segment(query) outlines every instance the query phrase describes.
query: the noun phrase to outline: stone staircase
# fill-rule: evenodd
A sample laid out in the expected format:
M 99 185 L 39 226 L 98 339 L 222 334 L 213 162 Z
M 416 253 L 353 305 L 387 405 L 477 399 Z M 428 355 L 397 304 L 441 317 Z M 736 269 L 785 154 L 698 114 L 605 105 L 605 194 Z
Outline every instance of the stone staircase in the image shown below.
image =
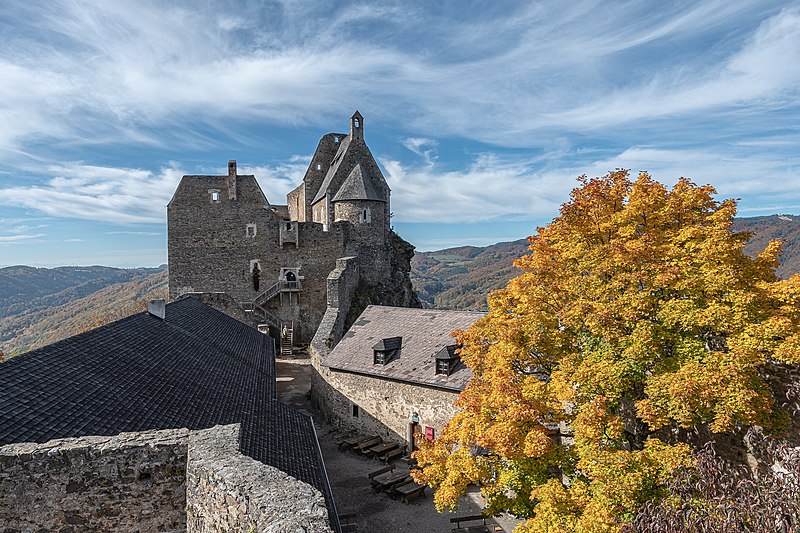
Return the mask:
M 280 349 L 280 353 L 281 357 L 287 358 L 292 356 L 293 338 L 293 322 L 285 322 L 281 330 Z

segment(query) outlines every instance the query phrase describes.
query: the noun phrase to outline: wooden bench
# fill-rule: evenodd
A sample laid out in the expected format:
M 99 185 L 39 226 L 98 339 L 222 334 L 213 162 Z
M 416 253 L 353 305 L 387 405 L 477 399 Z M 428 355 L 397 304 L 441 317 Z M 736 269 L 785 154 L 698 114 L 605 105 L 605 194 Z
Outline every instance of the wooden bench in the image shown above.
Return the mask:
M 391 451 L 398 448 L 400 446 L 395 443 L 382 443 L 378 445 L 362 451 L 365 455 L 372 456 L 377 456 L 379 457 L 386 454 Z
M 367 474 L 370 481 L 371 482 L 376 476 L 390 472 L 394 470 L 395 466 L 394 465 L 390 465 L 376 470 Z
M 404 503 L 408 503 L 413 498 L 420 495 L 425 496 L 424 490 L 428 487 L 424 485 L 412 481 L 403 485 L 395 486 L 394 491 L 397 495 L 401 496 Z
M 338 515 L 340 523 L 340 528 L 341 533 L 356 533 L 358 530 L 358 526 L 353 522 L 356 517 L 356 512 L 349 512 L 347 513 L 342 513 Z
M 376 436 L 370 436 L 356 435 L 351 437 L 343 439 L 339 444 L 340 447 L 352 447 L 358 444 L 367 440 L 374 439 Z
M 405 451 L 403 447 L 399 447 L 390 451 L 383 455 L 379 456 L 380 460 L 386 463 L 388 463 L 393 460 L 404 455 Z
M 390 490 L 395 486 L 405 482 L 411 479 L 407 472 L 403 471 L 399 472 L 389 472 L 375 476 L 371 480 L 372 487 L 378 490 Z
M 455 528 L 451 529 L 451 533 L 491 533 L 491 529 L 486 524 L 486 516 L 479 514 L 477 515 L 463 515 L 450 518 L 450 522 L 456 524 Z M 482 523 L 479 525 L 467 525 L 461 528 L 461 522 L 465 522 L 478 521 L 479 519 Z
M 371 438 L 361 441 L 353 446 L 352 449 L 359 452 L 364 453 L 364 451 L 368 449 L 377 445 L 381 444 L 382 440 L 381 437 L 376 436 Z

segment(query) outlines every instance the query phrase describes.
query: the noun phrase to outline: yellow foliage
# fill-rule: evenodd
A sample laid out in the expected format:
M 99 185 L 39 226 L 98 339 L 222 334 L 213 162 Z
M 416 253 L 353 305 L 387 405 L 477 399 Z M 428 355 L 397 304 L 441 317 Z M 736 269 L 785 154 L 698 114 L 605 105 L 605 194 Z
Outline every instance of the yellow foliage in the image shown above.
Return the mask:
M 682 178 L 671 190 L 642 173 L 633 181 L 624 170 L 593 179 L 583 177 L 556 219 L 530 239 L 530 254 L 515 261 L 522 273 L 488 298 L 489 312 L 466 331 L 457 332 L 462 357 L 474 376 L 456 403 L 460 410 L 436 440 L 416 454 L 424 468 L 416 478 L 435 487 L 437 508 L 452 508 L 469 483 L 480 484 L 491 512 L 509 511 L 528 520 L 517 529 L 521 532 L 616 532 L 645 500 L 666 496 L 664 484 L 672 470 L 691 461 L 688 446 L 660 441 L 656 430 L 705 426 L 716 433 L 752 423 L 776 429 L 781 421 L 769 389 L 758 373 L 767 358 L 800 363 L 800 275 L 779 282 L 774 274 L 782 244 L 776 240 L 754 259 L 742 253 L 748 235 L 731 232 L 736 202 L 715 200 L 715 189 Z

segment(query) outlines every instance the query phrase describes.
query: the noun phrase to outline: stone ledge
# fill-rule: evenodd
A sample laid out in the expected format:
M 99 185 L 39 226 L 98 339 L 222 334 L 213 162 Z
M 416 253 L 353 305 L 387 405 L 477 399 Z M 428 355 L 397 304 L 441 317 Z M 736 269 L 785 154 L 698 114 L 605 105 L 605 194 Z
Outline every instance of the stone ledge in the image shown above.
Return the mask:
M 200 533 L 209 531 L 306 532 L 331 532 L 324 497 L 317 489 L 288 475 L 280 470 L 243 455 L 239 451 L 239 424 L 211 428 L 190 434 L 187 473 L 187 531 Z

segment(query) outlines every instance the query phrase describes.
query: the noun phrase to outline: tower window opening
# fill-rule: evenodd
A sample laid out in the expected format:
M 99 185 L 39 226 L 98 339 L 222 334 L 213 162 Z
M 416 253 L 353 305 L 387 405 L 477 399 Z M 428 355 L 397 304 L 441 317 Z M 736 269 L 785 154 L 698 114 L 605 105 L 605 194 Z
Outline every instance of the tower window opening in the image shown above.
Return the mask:
M 316 170 L 321 170 L 322 166 L 320 163 L 317 163 L 316 166 Z
M 354 118 L 354 126 L 357 128 L 361 127 L 360 126 L 360 121 L 357 117 L 355 120 Z
M 368 208 L 363 208 L 360 213 L 359 220 L 362 223 L 369 223 L 371 220 L 371 216 L 370 209 Z
M 339 136 L 335 136 L 335 143 L 341 142 L 340 141 L 340 140 Z
M 210 191 L 210 199 L 211 203 L 219 203 L 220 201 L 220 196 L 219 191 L 214 190 L 216 191 Z

